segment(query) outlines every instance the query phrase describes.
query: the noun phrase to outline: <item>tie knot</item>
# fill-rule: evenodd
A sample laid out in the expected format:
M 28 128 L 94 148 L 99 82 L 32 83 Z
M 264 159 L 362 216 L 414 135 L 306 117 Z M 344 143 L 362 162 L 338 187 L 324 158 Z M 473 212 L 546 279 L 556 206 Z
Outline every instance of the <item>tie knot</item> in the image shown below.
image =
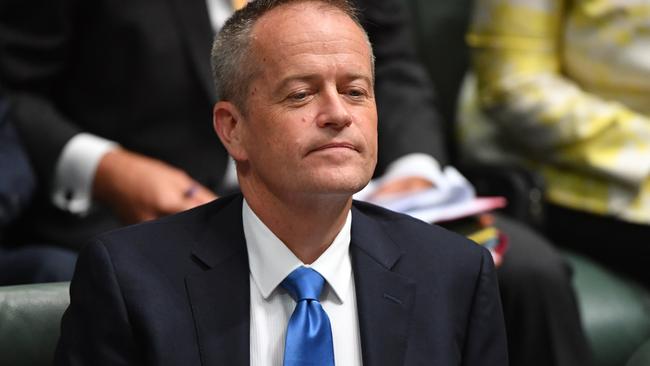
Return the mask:
M 286 289 L 297 302 L 303 300 L 314 300 L 318 301 L 319 298 L 324 285 L 324 278 L 315 270 L 303 266 L 296 269 L 292 272 L 282 281 L 281 286 Z

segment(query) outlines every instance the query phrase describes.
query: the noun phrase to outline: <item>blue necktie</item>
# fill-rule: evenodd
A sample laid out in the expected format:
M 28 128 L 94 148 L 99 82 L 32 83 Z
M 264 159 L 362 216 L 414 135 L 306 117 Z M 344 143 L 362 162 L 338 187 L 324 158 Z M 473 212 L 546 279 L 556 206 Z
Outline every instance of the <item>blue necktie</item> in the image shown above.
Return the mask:
M 324 285 L 324 278 L 312 268 L 300 267 L 287 276 L 281 284 L 297 302 L 295 309 L 289 321 L 286 337 L 283 366 L 334 366 L 334 359 L 332 333 L 329 318 L 318 300 Z

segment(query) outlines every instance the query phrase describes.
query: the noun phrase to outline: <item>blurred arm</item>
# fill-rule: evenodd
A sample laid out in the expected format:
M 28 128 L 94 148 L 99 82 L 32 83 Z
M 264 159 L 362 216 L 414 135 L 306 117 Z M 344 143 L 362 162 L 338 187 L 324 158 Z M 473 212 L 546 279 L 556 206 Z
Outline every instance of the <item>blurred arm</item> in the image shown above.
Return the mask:
M 360 0 L 356 3 L 362 11 L 362 22 L 369 35 L 376 58 L 376 79 L 375 92 L 378 111 L 379 151 L 379 160 L 376 174 L 381 175 L 389 164 L 408 154 L 421 153 L 434 157 L 442 166 L 447 163 L 446 149 L 443 138 L 442 122 L 435 108 L 433 87 L 425 69 L 419 62 L 412 32 L 410 15 L 406 4 L 399 0 L 384 0 L 380 1 Z
M 564 13 L 568 6 L 563 0 L 525 1 L 480 0 L 477 4 L 468 40 L 473 49 L 473 60 L 479 83 L 480 103 L 502 130 L 512 144 L 534 159 L 557 166 L 590 173 L 639 188 L 650 171 L 650 119 L 613 101 L 605 100 L 587 92 L 574 82 L 563 75 L 561 44 L 566 18 Z

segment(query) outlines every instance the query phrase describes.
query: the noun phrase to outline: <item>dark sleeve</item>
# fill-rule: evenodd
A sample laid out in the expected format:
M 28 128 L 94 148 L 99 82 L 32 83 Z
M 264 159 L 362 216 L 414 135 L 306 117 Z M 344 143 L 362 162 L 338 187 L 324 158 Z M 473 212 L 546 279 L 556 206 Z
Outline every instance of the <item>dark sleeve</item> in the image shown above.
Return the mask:
M 11 118 L 21 137 L 38 176 L 42 182 L 50 183 L 55 164 L 62 148 L 70 138 L 81 131 L 71 120 L 56 108 L 54 86 L 66 77 L 65 72 L 73 55 L 71 49 L 75 15 L 73 10 L 76 0 L 1 0 L 0 8 L 0 85 L 4 88 L 11 103 Z
M 481 266 L 475 289 L 469 320 L 466 339 L 463 351 L 463 360 L 462 365 L 467 366 L 479 365 L 488 366 L 501 366 L 508 365 L 507 345 L 504 321 L 500 299 L 496 274 L 492 258 L 487 250 L 482 250 L 482 257 Z
M 360 10 L 362 23 L 369 35 L 376 58 L 376 81 L 375 90 L 379 119 L 379 158 L 377 174 L 381 174 L 387 165 L 405 154 L 420 152 L 428 154 L 434 157 L 443 165 L 447 163 L 446 148 L 444 144 L 441 119 L 434 107 L 434 94 L 432 85 L 426 71 L 418 61 L 411 25 L 410 12 L 403 0 L 358 0 L 356 3 Z
M 86 365 L 138 365 L 144 363 L 139 358 L 124 299 L 108 252 L 103 244 L 98 241 L 85 246 L 79 257 L 70 290 L 70 305 L 64 314 L 61 327 L 61 334 L 55 356 L 55 365 L 67 366 Z

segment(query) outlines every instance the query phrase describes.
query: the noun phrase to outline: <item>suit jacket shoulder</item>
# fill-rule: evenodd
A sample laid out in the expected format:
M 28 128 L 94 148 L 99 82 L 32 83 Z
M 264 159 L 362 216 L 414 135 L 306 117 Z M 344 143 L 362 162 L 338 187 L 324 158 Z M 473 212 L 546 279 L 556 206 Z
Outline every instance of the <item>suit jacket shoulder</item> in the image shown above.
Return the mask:
M 351 252 L 355 277 L 364 364 L 409 365 L 413 364 L 452 365 L 507 365 L 506 339 L 502 312 L 493 262 L 488 251 L 463 237 L 439 227 L 368 204 L 356 202 L 353 211 Z
M 354 216 L 358 224 L 373 227 L 373 230 L 380 231 L 387 239 L 383 246 L 400 252 L 399 262 L 405 261 L 410 265 L 403 268 L 397 262 L 395 268 L 406 275 L 421 276 L 431 271 L 447 271 L 460 275 L 476 274 L 485 255 L 489 253 L 486 249 L 464 237 L 434 224 L 430 224 L 406 215 L 394 212 L 368 203 L 356 202 L 355 207 L 361 215 Z M 366 247 L 363 243 L 354 243 L 361 246 Z M 353 230 L 357 227 L 353 221 Z
M 55 365 L 165 365 L 248 364 L 249 300 L 248 264 L 241 220 L 241 196 L 231 196 L 164 219 L 115 230 L 101 235 L 84 247 L 80 255 L 70 291 L 71 302 L 63 318 Z

